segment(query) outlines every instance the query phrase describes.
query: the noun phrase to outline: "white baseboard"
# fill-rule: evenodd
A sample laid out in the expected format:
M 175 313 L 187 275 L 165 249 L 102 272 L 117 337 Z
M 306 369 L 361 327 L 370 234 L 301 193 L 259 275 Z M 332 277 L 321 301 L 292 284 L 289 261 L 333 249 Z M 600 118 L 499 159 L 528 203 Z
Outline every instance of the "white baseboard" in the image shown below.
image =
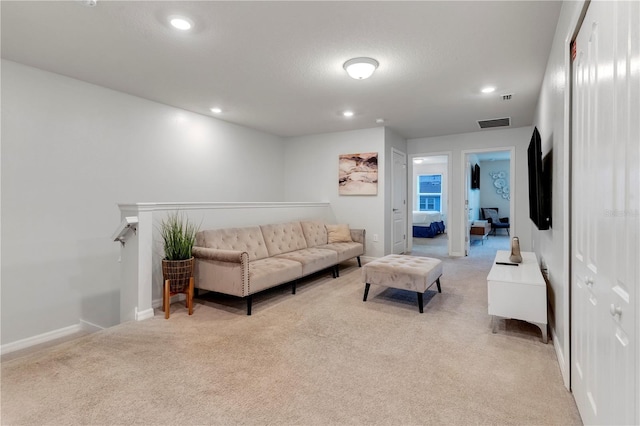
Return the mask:
M 106 328 L 82 319 L 78 324 L 62 328 L 38 335 L 13 342 L 0 346 L 0 354 L 5 354 L 28 348 L 37 345 L 63 338 L 76 333 L 83 332 L 93 333 L 104 329 Z
M 551 331 L 551 335 L 553 344 L 556 354 L 561 373 L 563 379 L 564 385 L 567 390 L 570 390 L 570 386 L 568 370 L 567 370 L 569 366 L 566 365 L 566 362 L 560 341 L 559 341 L 554 329 L 550 327 Z
M 9 343 L 0 346 L 0 354 L 4 354 L 31 347 L 40 344 L 49 342 L 58 339 L 83 331 L 83 327 L 82 323 L 55 330 L 35 336 Z
M 186 295 L 182 293 L 181 293 L 171 297 L 171 303 L 173 303 L 186 300 Z M 162 298 L 158 298 L 160 299 L 153 299 L 152 302 L 152 308 L 160 309 L 162 306 Z
M 148 319 L 154 317 L 154 307 L 145 310 L 139 311 L 138 311 L 136 307 L 135 314 L 135 319 L 136 321 L 140 321 Z
M 105 327 L 100 326 L 90 322 L 84 320 L 80 320 L 80 325 L 81 329 L 90 333 L 96 332 L 105 329 Z

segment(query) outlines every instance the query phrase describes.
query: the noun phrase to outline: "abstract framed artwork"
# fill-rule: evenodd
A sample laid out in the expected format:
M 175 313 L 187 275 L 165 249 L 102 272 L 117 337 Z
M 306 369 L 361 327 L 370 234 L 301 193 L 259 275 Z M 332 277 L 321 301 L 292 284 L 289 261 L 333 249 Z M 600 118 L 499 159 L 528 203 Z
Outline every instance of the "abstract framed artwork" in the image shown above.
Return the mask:
M 343 154 L 339 155 L 339 188 L 338 186 L 339 195 L 377 195 L 378 183 L 378 152 Z

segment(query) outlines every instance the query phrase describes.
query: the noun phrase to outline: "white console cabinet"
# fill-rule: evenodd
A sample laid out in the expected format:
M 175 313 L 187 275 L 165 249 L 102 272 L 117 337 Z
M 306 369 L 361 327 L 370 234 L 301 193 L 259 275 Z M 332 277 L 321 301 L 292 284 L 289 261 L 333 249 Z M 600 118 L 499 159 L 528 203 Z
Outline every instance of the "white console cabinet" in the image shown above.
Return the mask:
M 546 284 L 539 267 L 535 253 L 531 252 L 522 252 L 523 261 L 515 266 L 498 264 L 495 262 L 505 262 L 512 263 L 509 261 L 510 251 L 497 251 L 494 263 L 487 278 L 488 286 L 488 313 L 493 316 L 492 321 L 494 334 L 496 330 L 498 317 L 516 319 L 526 321 L 536 325 L 542 330 L 542 341 L 547 344 L 547 299 Z

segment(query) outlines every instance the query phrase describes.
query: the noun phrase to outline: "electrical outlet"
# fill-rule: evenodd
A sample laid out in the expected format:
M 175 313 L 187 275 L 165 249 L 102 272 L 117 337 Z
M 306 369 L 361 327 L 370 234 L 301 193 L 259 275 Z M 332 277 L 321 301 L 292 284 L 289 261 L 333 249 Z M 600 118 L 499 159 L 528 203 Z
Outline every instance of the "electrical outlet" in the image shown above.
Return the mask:
M 374 242 L 378 242 L 379 241 L 378 234 L 373 234 L 373 240 Z

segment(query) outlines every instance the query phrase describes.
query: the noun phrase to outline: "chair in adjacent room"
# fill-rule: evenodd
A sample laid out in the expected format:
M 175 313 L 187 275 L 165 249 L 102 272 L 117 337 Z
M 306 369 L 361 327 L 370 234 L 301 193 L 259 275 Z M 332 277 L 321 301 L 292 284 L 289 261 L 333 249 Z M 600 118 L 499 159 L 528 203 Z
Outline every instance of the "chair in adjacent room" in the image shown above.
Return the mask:
M 510 235 L 510 227 L 509 218 L 507 217 L 499 218 L 499 208 L 481 208 L 482 217 L 490 223 L 491 223 L 492 234 L 496 235 L 498 229 L 505 229 L 508 235 Z

